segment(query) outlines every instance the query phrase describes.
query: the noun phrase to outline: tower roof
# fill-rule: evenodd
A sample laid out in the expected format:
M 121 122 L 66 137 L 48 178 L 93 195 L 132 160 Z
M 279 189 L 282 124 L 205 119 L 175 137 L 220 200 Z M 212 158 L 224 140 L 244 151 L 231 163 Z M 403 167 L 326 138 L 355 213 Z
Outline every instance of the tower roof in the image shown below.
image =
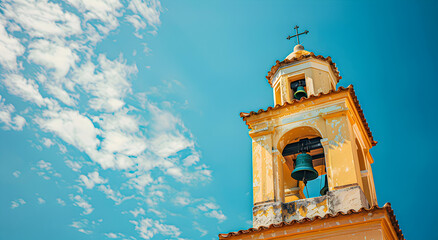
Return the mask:
M 318 221 L 322 221 L 326 219 L 349 215 L 364 213 L 368 213 L 368 215 L 372 214 L 377 211 L 383 211 L 387 213 L 390 222 L 399 240 L 403 240 L 405 239 L 403 234 L 396 219 L 396 217 L 390 203 L 386 203 L 383 207 L 375 206 L 368 208 L 362 208 L 356 211 L 355 210 L 351 210 L 346 213 L 342 212 L 338 212 L 335 214 L 327 214 L 322 217 L 315 217 L 311 219 L 307 218 L 300 220 L 295 220 L 288 222 L 281 222 L 276 224 L 272 224 L 268 226 L 261 226 L 257 228 L 251 228 L 247 230 L 242 230 L 235 232 L 231 232 L 227 234 L 219 234 L 219 239 L 228 239 L 237 236 L 246 235 L 250 235 L 254 233 L 262 232 L 286 227 L 290 226 L 294 226 L 302 224 L 315 222 Z
M 266 77 L 268 81 L 272 88 L 272 80 L 277 72 L 279 68 L 301 61 L 306 60 L 310 58 L 321 60 L 327 62 L 330 66 L 336 78 L 337 82 L 338 83 L 341 78 L 340 74 L 334 62 L 332 62 L 331 57 L 324 57 L 320 55 L 316 56 L 313 52 L 306 51 L 302 45 L 299 44 L 294 47 L 294 51 L 291 53 L 282 61 L 277 60 L 275 65 L 271 67 L 271 69 Z

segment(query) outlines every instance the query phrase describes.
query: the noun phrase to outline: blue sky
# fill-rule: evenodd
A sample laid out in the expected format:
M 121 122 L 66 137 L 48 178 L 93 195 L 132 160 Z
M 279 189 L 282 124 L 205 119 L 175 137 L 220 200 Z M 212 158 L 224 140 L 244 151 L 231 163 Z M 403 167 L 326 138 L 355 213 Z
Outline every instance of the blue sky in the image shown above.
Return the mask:
M 379 205 L 391 202 L 405 236 L 410 239 L 438 239 L 434 226 L 437 210 L 432 206 L 437 196 L 434 176 L 437 165 L 434 140 L 436 133 L 436 76 L 438 47 L 436 1 L 255 1 L 173 1 L 71 0 L 63 2 L 39 0 L 7 0 L 0 3 L 0 189 L 0 239 L 216 239 L 218 233 L 250 228 L 252 212 L 251 143 L 246 126 L 239 117 L 239 112 L 264 109 L 273 104 L 272 90 L 264 77 L 275 61 L 284 59 L 292 50 L 295 43 L 284 38 L 298 25 L 311 32 L 300 39 L 306 49 L 324 56 L 331 56 L 343 76 L 339 86 L 353 84 L 375 139 L 380 143 L 371 150 L 374 160 L 373 169 Z

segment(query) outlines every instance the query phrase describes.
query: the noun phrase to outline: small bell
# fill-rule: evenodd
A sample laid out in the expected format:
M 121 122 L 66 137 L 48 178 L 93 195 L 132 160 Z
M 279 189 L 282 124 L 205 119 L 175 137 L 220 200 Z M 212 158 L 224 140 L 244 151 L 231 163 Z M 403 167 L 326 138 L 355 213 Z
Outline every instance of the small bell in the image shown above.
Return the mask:
M 295 179 L 295 180 L 307 182 L 308 181 L 316 179 L 318 177 L 318 173 L 313 167 L 312 160 L 312 156 L 306 153 L 302 153 L 298 155 L 296 160 L 295 161 L 295 168 L 291 174 L 291 177 Z
M 294 98 L 299 100 L 303 97 L 306 97 L 307 99 L 307 94 L 303 86 L 298 86 L 297 89 L 294 94 Z
M 325 184 L 324 186 L 320 191 L 321 196 L 326 195 L 328 191 L 328 183 L 327 174 L 325 177 Z

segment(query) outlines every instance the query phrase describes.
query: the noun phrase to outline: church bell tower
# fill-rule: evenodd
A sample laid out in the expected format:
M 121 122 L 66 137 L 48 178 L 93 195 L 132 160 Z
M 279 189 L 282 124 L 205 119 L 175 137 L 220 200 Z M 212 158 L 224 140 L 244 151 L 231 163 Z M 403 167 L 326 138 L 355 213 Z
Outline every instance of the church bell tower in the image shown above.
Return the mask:
M 253 190 L 253 228 L 246 230 L 219 235 L 219 239 L 382 239 L 404 239 L 400 230 L 390 205 L 378 207 L 371 165 L 374 161 L 369 150 L 378 143 L 374 139 L 352 86 L 346 87 L 336 87 L 341 78 L 335 63 L 328 57 L 318 56 L 304 48 L 299 41 L 299 36 L 309 32 L 299 33 L 296 25 L 296 35 L 287 38 L 297 37 L 298 42 L 293 51 L 282 61 L 277 61 L 266 77 L 273 91 L 274 107 L 239 114 L 250 128 L 249 134 L 252 142 Z M 323 183 L 316 196 L 310 195 L 308 190 L 313 180 Z

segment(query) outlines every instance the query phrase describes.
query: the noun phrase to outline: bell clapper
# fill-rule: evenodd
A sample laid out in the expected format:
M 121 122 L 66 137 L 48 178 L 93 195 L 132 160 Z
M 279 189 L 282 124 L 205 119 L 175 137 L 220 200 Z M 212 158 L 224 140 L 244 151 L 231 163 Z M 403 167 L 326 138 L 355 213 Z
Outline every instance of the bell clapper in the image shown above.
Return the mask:
M 306 172 L 304 172 L 303 176 L 303 180 L 302 180 L 305 186 L 307 195 L 307 198 L 309 198 L 310 194 L 309 196 L 307 184 L 307 179 L 305 175 L 306 175 Z

